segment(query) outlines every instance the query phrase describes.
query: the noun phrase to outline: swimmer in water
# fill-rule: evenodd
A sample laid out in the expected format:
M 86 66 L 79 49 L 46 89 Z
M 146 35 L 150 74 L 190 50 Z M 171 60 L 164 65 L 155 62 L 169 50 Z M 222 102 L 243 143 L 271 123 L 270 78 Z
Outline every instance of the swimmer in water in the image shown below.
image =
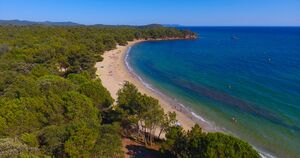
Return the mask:
M 231 117 L 233 118 L 231 119 L 233 123 L 237 123 L 237 119 L 235 117 Z

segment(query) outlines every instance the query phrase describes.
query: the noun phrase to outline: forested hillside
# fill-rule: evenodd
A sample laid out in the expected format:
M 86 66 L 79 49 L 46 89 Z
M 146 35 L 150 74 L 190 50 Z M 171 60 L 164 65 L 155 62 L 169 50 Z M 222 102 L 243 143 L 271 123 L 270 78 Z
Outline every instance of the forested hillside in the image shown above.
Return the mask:
M 116 158 L 124 156 L 121 143 L 121 135 L 139 139 L 141 135 L 145 144 L 150 146 L 155 140 L 152 134 L 154 129 L 159 128 L 167 133 L 167 141 L 162 144 L 162 152 L 169 156 L 192 157 L 195 149 L 199 155 L 197 146 L 188 136 L 196 132 L 185 133 L 180 129 L 173 127 L 176 117 L 175 113 L 164 114 L 157 100 L 138 92 L 134 85 L 128 83 L 119 91 L 117 105 L 112 105 L 114 101 L 106 89 L 95 75 L 95 63 L 102 60 L 102 52 L 116 48 L 116 44 L 126 45 L 128 41 L 136 39 L 179 38 L 187 38 L 195 36 L 191 31 L 180 31 L 174 28 L 152 27 L 135 28 L 131 27 L 114 27 L 70 26 L 66 27 L 42 26 L 0 26 L 0 157 L 23 157 L 36 156 L 41 157 L 45 156 L 58 157 L 111 157 Z M 256 152 L 246 143 L 234 139 L 227 147 L 231 149 L 228 154 L 243 156 L 257 156 Z M 223 156 L 223 151 L 227 136 L 220 134 L 223 142 L 219 143 L 216 138 L 209 135 L 205 136 L 201 131 L 196 133 L 199 139 L 198 143 L 202 141 L 208 142 L 213 139 L 212 145 L 216 145 L 215 151 L 219 151 L 218 155 Z M 189 142 L 192 150 L 187 149 L 182 153 L 177 153 L 179 148 L 175 145 L 181 141 Z M 210 147 L 208 151 L 202 148 L 201 152 L 213 152 Z
M 103 52 L 115 48 L 117 44 L 125 45 L 129 41 L 134 39 L 147 38 L 184 37 L 190 34 L 190 32 L 164 28 L 148 28 L 142 29 L 126 27 L 114 28 L 100 27 L 59 27 L 37 26 L 0 26 L 0 138 L 0 155 L 6 157 L 10 157 L 18 155 L 50 155 L 59 157 L 66 156 L 75 157 L 82 156 L 87 157 L 99 155 L 105 156 L 122 157 L 121 147 L 121 143 L 118 126 L 113 124 L 103 125 L 101 112 L 112 105 L 113 100 L 108 92 L 102 85 L 100 80 L 95 77 L 95 63 L 102 60 L 101 56 Z M 106 142 L 111 142 L 110 147 Z

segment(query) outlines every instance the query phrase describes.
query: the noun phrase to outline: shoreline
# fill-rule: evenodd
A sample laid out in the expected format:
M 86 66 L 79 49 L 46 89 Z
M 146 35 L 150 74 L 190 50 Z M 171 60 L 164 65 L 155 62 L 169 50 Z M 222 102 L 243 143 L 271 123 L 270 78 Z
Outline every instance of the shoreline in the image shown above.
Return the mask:
M 132 83 L 137 87 L 139 91 L 155 98 L 158 99 L 161 106 L 165 112 L 174 111 L 176 112 L 177 119 L 180 124 L 184 130 L 190 130 L 196 123 L 200 124 L 201 128 L 206 132 L 217 131 L 215 127 L 209 125 L 202 117 L 198 115 L 187 107 L 163 93 L 157 90 L 153 87 L 147 83 L 143 81 L 143 79 L 134 72 L 127 62 L 128 53 L 130 52 L 130 48 L 136 44 L 147 41 L 154 41 L 152 40 L 135 40 L 130 42 L 125 46 L 121 46 L 117 45 L 116 49 L 111 50 L 105 52 L 102 56 L 104 61 L 100 62 L 97 62 L 95 66 L 97 69 L 96 74 L 101 80 L 104 87 L 110 92 L 112 97 L 116 100 L 117 96 L 116 94 L 119 89 L 122 88 L 122 84 L 124 81 L 128 81 Z M 174 38 L 169 40 L 175 40 Z
M 145 83 L 141 77 L 137 75 L 129 65 L 126 60 L 130 51 L 131 47 L 142 42 L 153 41 L 155 40 L 135 40 L 130 42 L 125 46 L 121 46 L 117 45 L 116 49 L 111 50 L 105 52 L 102 56 L 104 61 L 100 62 L 97 62 L 95 66 L 97 69 L 96 74 L 101 80 L 103 85 L 110 93 L 112 97 L 116 100 L 117 96 L 117 91 L 122 88 L 122 84 L 124 81 L 128 81 L 132 83 L 137 87 L 139 91 L 155 98 L 158 99 L 161 106 L 165 112 L 172 111 L 170 112 L 176 111 L 176 117 L 178 121 L 185 131 L 190 130 L 197 122 L 200 126 L 204 132 L 222 132 L 229 133 L 220 129 L 206 120 L 202 117 L 196 114 L 193 110 L 186 106 L 175 100 L 171 97 L 157 90 L 153 87 L 147 83 Z M 259 153 L 263 157 L 274 157 L 271 154 L 253 146 Z

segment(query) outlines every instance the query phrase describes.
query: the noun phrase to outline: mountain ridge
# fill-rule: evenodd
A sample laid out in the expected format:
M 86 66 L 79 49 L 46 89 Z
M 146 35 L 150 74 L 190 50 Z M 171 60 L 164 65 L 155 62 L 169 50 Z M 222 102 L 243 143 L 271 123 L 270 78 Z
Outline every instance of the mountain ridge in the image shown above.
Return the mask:
M 15 20 L 0 20 L 0 27 L 1 25 L 8 26 L 6 25 L 21 26 L 39 25 L 52 26 L 86 26 L 103 27 L 132 27 L 149 28 L 155 28 L 164 27 L 168 27 L 168 26 L 160 24 L 156 24 L 140 25 L 113 25 L 101 24 L 97 24 L 87 25 L 73 22 L 69 21 L 63 22 L 59 22 L 45 21 L 39 22 L 35 21 L 23 20 L 13 19 Z
M 49 21 L 37 22 L 25 20 L 21 20 L 15 19 L 13 20 L 0 20 L 0 25 L 13 25 L 20 26 L 35 25 L 39 25 L 56 26 L 79 26 L 83 24 L 81 24 L 68 21 L 64 22 L 53 22 Z

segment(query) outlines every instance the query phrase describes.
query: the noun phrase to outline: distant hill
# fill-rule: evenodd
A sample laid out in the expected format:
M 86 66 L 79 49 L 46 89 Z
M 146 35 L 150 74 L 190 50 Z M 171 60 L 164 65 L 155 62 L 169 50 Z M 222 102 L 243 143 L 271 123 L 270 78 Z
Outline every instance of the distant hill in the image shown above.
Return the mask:
M 183 27 L 183 25 L 175 24 L 163 24 L 164 27 Z
M 86 26 L 86 25 L 81 24 L 72 22 L 52 22 L 50 21 L 38 22 L 23 20 L 0 20 L 0 25 L 13 25 L 20 26 L 37 25 L 55 26 Z M 176 27 L 173 25 L 169 25 L 153 24 L 137 26 L 131 25 L 111 25 L 99 24 L 96 24 L 92 25 L 88 25 L 88 26 L 101 27 L 129 27 L 146 28 L 152 28 L 169 27 Z
M 130 27 L 145 28 L 157 28 L 164 27 L 163 25 L 157 24 L 142 25 L 141 26 L 133 25 L 110 25 L 98 24 L 94 24 L 96 25 L 92 25 L 90 26 L 101 27 Z
M 100 24 L 92 24 L 94 25 L 89 25 L 87 26 L 100 27 L 133 27 L 135 26 L 129 25 L 114 25 Z
M 31 25 L 40 25 L 57 26 L 78 26 L 83 24 L 80 24 L 72 22 L 53 22 L 47 21 L 41 22 L 37 22 L 22 20 L 0 20 L 0 25 L 18 25 L 20 26 L 24 25 L 22 26 Z
M 159 24 L 151 24 L 142 26 L 139 27 L 146 28 L 156 28 L 165 27 L 163 25 Z

